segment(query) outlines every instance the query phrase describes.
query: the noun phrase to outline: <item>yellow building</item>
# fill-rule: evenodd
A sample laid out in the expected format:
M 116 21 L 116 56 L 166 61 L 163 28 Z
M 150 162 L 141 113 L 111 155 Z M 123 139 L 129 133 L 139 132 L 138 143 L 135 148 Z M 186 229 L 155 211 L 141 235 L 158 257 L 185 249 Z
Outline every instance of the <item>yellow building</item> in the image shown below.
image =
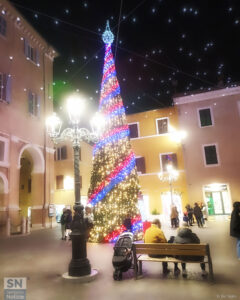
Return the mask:
M 48 211 L 52 198 L 53 187 L 51 185 L 53 181 L 53 152 L 52 144 L 46 136 L 45 123 L 46 116 L 52 112 L 52 81 L 53 61 L 56 55 L 55 51 L 33 28 L 7 0 L 0 0 L 0 117 L 0 234 L 8 235 L 21 232 L 26 232 L 27 225 L 31 223 L 32 228 L 45 226 L 51 221 L 48 217 Z
M 176 205 L 181 213 L 188 202 L 186 179 L 183 157 L 182 146 L 180 139 L 181 134 L 178 130 L 178 115 L 175 107 L 168 108 L 159 109 L 128 115 L 127 118 L 130 130 L 131 143 L 136 156 L 136 161 L 139 177 L 142 195 L 142 204 L 140 203 L 143 219 L 148 219 L 150 214 L 161 214 L 168 219 L 172 200 Z M 171 164 L 179 173 L 178 179 L 172 181 L 172 195 L 171 197 L 170 187 L 167 169 L 167 164 Z M 162 172 L 162 181 L 159 177 L 159 172 Z
M 54 169 L 55 177 L 55 185 L 54 202 L 56 210 L 56 216 L 58 222 L 59 220 L 64 206 L 73 210 L 74 202 L 75 204 L 74 191 L 74 163 L 73 150 L 71 142 L 64 142 L 64 143 L 57 145 L 55 151 L 55 165 Z M 86 205 L 87 201 L 87 197 L 88 189 L 90 184 L 90 180 L 92 167 L 92 146 L 84 142 L 81 142 L 79 154 L 80 156 L 80 180 L 81 204 Z

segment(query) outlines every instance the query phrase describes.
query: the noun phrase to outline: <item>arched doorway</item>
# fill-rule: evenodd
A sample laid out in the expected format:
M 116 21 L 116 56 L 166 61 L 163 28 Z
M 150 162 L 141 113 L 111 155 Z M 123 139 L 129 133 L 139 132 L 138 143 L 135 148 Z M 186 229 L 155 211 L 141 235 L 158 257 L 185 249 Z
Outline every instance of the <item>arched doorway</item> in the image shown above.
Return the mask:
M 20 171 L 19 175 L 19 200 L 20 216 L 26 219 L 28 223 L 35 224 L 42 224 L 42 217 L 44 206 L 44 159 L 42 151 L 39 147 L 32 145 L 26 145 L 20 150 L 19 160 L 18 162 Z
M 0 235 L 5 235 L 6 233 L 7 214 L 7 205 L 8 187 L 8 181 L 6 176 L 4 173 L 0 172 Z
M 22 155 L 20 163 L 21 165 L 20 170 L 19 191 L 19 201 L 20 215 L 23 217 L 30 217 L 29 213 L 31 209 L 32 205 L 32 179 L 31 175 L 33 168 L 33 163 L 32 158 L 30 154 L 27 150 L 25 150 Z

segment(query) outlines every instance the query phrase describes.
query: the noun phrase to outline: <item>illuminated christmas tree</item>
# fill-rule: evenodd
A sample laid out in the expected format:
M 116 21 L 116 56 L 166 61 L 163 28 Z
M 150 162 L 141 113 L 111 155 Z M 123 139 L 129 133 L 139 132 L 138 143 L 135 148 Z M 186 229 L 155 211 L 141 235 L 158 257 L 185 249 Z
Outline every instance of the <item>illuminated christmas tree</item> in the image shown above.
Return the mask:
M 137 204 L 139 189 L 139 185 L 135 162 L 135 157 L 130 145 L 128 125 L 126 121 L 125 111 L 120 93 L 120 89 L 116 74 L 115 65 L 111 48 L 114 37 L 107 22 L 106 29 L 102 36 L 105 44 L 105 53 L 103 74 L 101 86 L 101 93 L 99 107 L 99 112 L 104 115 L 105 119 L 104 131 L 100 140 L 94 147 L 93 152 L 93 167 L 89 192 L 89 198 L 88 203 L 93 206 L 94 226 L 90 234 L 90 241 L 95 242 L 114 242 L 121 233 L 126 230 L 127 219 L 132 228 L 135 238 L 140 238 L 142 231 L 142 224 L 140 215 Z

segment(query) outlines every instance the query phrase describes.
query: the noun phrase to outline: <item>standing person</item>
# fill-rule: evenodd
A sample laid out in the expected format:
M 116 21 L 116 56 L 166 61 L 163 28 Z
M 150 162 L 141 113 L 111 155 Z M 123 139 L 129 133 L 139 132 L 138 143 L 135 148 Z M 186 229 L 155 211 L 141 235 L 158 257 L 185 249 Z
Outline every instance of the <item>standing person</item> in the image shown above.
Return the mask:
M 203 227 L 202 218 L 203 215 L 202 214 L 201 208 L 199 206 L 197 202 L 195 202 L 193 212 L 195 217 L 197 221 L 198 227 Z
M 67 236 L 70 240 L 70 235 L 69 235 L 71 231 L 72 214 L 72 211 L 69 209 L 67 209 L 66 212 L 67 215 L 66 220 L 66 232 L 65 239 L 67 239 Z
M 128 214 L 124 220 L 123 224 L 126 228 L 126 231 L 131 232 L 132 232 L 132 226 L 130 214 Z
M 66 234 L 66 221 L 67 217 L 66 208 L 63 208 L 63 209 L 60 221 L 61 225 L 62 240 L 67 239 L 65 238 Z
M 239 261 L 240 259 L 240 202 L 234 202 L 233 205 L 233 210 L 231 215 L 230 228 L 230 235 L 233 237 L 237 238 L 237 254 Z
M 188 215 L 189 223 L 190 226 L 194 226 L 192 225 L 193 223 L 193 211 L 192 207 L 188 204 L 186 207 Z
M 173 229 L 173 227 L 177 228 L 178 226 L 178 213 L 177 209 L 175 205 L 174 204 L 171 208 L 171 212 L 170 216 L 171 220 L 171 225 Z
M 202 222 L 204 226 L 206 219 L 207 221 L 207 212 L 206 205 L 205 204 L 201 202 L 201 206 L 202 216 Z
M 161 224 L 159 219 L 154 219 L 152 222 L 151 227 L 148 228 L 145 233 L 144 238 L 144 242 L 147 243 L 167 243 L 166 237 L 161 229 Z M 163 262 L 162 264 L 163 268 L 163 274 L 166 275 L 171 271 L 168 269 L 168 265 L 167 262 Z M 148 255 L 151 257 L 162 257 L 164 256 L 154 255 Z
M 179 228 L 178 231 L 177 235 L 174 239 L 174 243 L 183 244 L 200 244 L 200 240 L 196 234 L 192 232 L 192 230 L 191 229 L 182 227 L 183 228 Z M 179 258 L 184 260 L 195 261 L 204 260 L 204 257 L 192 256 L 180 256 Z M 187 277 L 186 263 L 181 263 L 182 267 L 182 275 L 183 277 Z M 206 276 L 207 274 L 207 272 L 205 270 L 205 264 L 204 262 L 200 263 L 200 264 L 202 272 L 202 276 Z

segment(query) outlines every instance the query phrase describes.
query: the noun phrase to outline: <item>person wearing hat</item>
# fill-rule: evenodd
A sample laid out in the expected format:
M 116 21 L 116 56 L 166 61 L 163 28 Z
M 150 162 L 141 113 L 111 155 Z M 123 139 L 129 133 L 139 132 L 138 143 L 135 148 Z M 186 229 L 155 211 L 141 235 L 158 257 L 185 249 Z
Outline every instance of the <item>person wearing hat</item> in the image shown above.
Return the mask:
M 182 244 L 200 244 L 200 240 L 198 236 L 194 233 L 193 233 L 191 229 L 186 227 L 182 227 L 178 229 L 177 236 L 175 237 L 173 242 L 175 243 Z M 204 260 L 204 257 L 202 256 L 181 256 L 178 258 L 184 260 L 189 261 L 193 261 Z M 182 267 L 182 275 L 183 277 L 187 277 L 186 263 L 181 263 Z M 207 272 L 205 270 L 205 264 L 204 262 L 200 263 L 200 264 L 202 272 L 202 276 L 206 276 L 207 274 Z

